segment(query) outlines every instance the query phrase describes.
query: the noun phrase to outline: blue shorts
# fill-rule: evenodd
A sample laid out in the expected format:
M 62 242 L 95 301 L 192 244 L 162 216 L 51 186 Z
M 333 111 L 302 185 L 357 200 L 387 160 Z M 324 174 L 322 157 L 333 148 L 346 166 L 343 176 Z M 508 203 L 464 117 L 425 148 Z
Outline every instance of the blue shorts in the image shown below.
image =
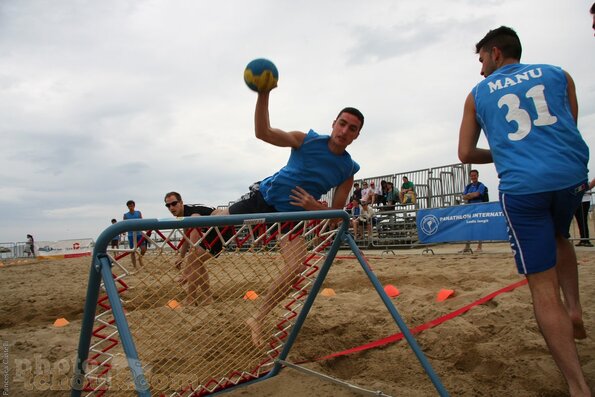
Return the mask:
M 508 226 L 509 239 L 519 274 L 530 274 L 545 271 L 555 266 L 557 254 L 556 243 L 556 236 L 569 237 L 569 228 L 576 209 L 580 204 L 587 186 L 586 181 L 577 185 L 557 191 L 523 195 L 516 195 L 500 192 L 500 201 Z
M 136 241 L 137 247 L 147 247 L 148 243 L 147 239 L 143 239 L 143 235 L 141 234 L 137 234 Z M 134 248 L 134 243 L 135 243 L 133 234 L 129 233 L 128 238 L 129 248 Z

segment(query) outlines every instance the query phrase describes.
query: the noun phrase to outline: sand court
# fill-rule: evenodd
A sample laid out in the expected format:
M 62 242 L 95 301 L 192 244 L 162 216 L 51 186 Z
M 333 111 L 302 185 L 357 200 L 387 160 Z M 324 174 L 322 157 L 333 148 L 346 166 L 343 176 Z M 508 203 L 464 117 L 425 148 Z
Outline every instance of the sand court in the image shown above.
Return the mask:
M 547 349 L 533 317 L 529 291 L 526 284 L 503 293 L 441 323 L 416 334 L 416 339 L 450 394 L 464 396 L 497 396 L 514 394 L 520 396 L 566 396 L 566 386 Z M 370 390 L 378 390 L 390 395 L 433 396 L 436 392 L 405 340 L 380 343 L 399 332 L 357 261 L 348 255 L 338 255 L 322 287 L 334 290 L 334 295 L 318 295 L 287 360 L 304 363 L 305 367 Z M 2 268 L 0 333 L 8 366 L 8 395 L 31 396 L 64 395 L 72 372 L 78 342 L 90 263 L 90 257 L 59 260 L 4 261 Z M 397 251 L 395 255 L 374 251 L 365 252 L 369 264 L 383 285 L 394 285 L 400 292 L 392 301 L 411 330 L 429 323 L 522 280 L 517 273 L 506 244 L 486 244 L 481 255 L 456 254 L 457 246 L 433 246 L 435 255 L 422 255 L 421 250 Z M 274 378 L 232 391 L 229 396 L 291 396 L 314 395 L 354 396 L 354 392 L 319 378 L 287 368 Z M 238 292 L 238 296 L 216 295 L 214 306 L 220 305 L 220 316 L 210 319 L 212 329 L 207 336 L 220 341 L 221 349 L 206 353 L 216 372 L 218 360 L 225 360 L 227 345 L 249 343 L 249 332 L 225 302 L 231 300 L 237 305 L 254 305 L 256 301 L 242 299 L 248 287 L 260 294 L 258 280 L 225 290 Z M 595 298 L 591 292 L 595 286 L 595 252 L 580 247 L 577 251 L 585 323 L 589 337 L 577 343 L 585 374 L 591 386 L 595 383 L 595 346 L 591 332 L 595 326 Z M 160 307 L 152 310 L 141 304 L 131 307 L 129 316 L 149 323 L 164 322 L 176 323 L 178 310 L 194 310 L 191 306 L 172 309 L 165 298 L 159 298 Z M 192 350 L 192 331 L 180 324 L 177 334 L 164 334 L 159 348 L 165 343 L 177 360 L 185 360 L 179 349 Z M 163 357 L 151 357 L 155 342 L 139 340 L 137 347 L 152 360 L 150 367 L 153 374 L 160 374 Z M 225 272 L 235 272 L 223 263 L 214 264 L 210 266 L 214 279 L 226 284 L 234 278 Z M 176 274 L 168 270 L 163 272 L 164 283 L 171 281 L 171 299 L 180 299 L 174 279 Z M 452 289 L 455 293 L 442 302 L 435 302 L 440 289 Z M 124 382 L 130 373 L 124 368 L 113 381 Z M 140 296 L 147 292 L 138 286 L 130 290 L 130 297 Z M 70 323 L 63 327 L 53 327 L 54 320 L 65 317 Z M 178 373 L 156 381 L 171 382 L 185 375 Z M 129 389 L 113 395 L 134 395 Z M 356 348 L 375 344 L 376 346 L 352 352 Z M 131 276 L 141 279 L 142 270 Z M 195 335 L 194 343 L 200 343 L 200 335 Z M 335 357 L 319 360 L 338 353 Z

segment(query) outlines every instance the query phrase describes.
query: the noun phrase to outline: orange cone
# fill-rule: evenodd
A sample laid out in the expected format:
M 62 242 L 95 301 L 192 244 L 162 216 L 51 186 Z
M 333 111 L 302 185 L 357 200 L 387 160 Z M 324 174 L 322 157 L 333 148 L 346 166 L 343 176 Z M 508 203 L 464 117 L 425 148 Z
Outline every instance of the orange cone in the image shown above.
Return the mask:
M 59 318 L 55 320 L 53 324 L 55 328 L 56 327 L 63 327 L 69 324 L 69 320 L 68 322 L 65 318 Z
M 331 288 L 325 288 L 321 291 L 321 295 L 327 297 L 335 296 L 336 295 L 335 291 Z
M 258 298 L 258 294 L 254 291 L 252 290 L 248 290 L 250 291 L 247 291 L 243 298 L 245 300 L 254 300 Z
M 177 300 L 173 299 L 168 301 L 167 306 L 168 307 L 173 310 L 181 307 L 181 305 Z
M 397 296 L 400 294 L 399 290 L 393 285 L 389 284 L 384 287 L 384 290 L 388 296 L 392 298 Z
M 441 289 L 438 293 L 436 298 L 436 302 L 441 302 L 445 300 L 454 295 L 455 291 L 454 290 L 446 289 Z

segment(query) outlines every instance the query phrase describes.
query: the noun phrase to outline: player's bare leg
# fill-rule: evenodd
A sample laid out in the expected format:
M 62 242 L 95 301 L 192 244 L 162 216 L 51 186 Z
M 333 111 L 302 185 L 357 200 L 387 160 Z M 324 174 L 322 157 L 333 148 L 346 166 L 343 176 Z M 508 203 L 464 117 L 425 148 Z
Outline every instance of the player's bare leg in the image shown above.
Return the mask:
M 284 261 L 284 266 L 280 273 L 267 289 L 260 304 L 256 313 L 245 321 L 250 330 L 253 344 L 258 347 L 262 346 L 266 342 L 264 334 L 265 321 L 267 316 L 279 302 L 285 298 L 290 290 L 291 286 L 296 282 L 303 268 L 303 264 L 307 253 L 306 242 L 300 237 L 296 238 L 290 242 L 288 236 L 280 242 L 280 251 Z
M 265 342 L 263 334 L 263 328 L 266 317 L 270 312 L 287 294 L 290 288 L 295 282 L 302 269 L 307 253 L 307 249 L 305 241 L 300 237 L 291 241 L 287 238 L 281 241 L 280 245 L 280 249 L 285 265 L 280 274 L 270 285 L 264 295 L 259 308 L 255 314 L 247 319 L 246 324 L 250 329 L 253 344 L 258 347 L 262 346 Z M 217 209 L 210 215 L 229 215 L 228 209 Z
M 130 255 L 132 264 L 134 269 L 136 269 L 137 265 L 136 267 L 136 252 L 134 251 L 132 251 Z
M 191 305 L 199 303 L 204 304 L 211 304 L 213 301 L 213 296 L 210 286 L 208 270 L 205 265 L 206 258 L 207 260 L 210 255 L 200 248 L 191 248 L 191 251 L 183 273 L 183 281 L 187 294 L 186 298 L 184 301 L 187 305 Z M 193 251 L 198 251 L 195 253 L 191 252 Z
M 557 244 L 557 262 L 556 267 L 558 279 L 564 298 L 564 304 L 567 310 L 573 325 L 574 339 L 585 339 L 587 336 L 582 317 L 582 307 L 580 303 L 577 262 L 576 255 L 574 248 L 570 242 L 565 238 L 558 236 L 556 240 Z
M 145 241 L 144 240 L 140 247 L 139 266 L 139 267 L 143 267 L 144 265 L 143 261 L 143 257 L 145 254 L 147 250 L 147 242 Z
M 535 315 L 538 325 L 555 362 L 566 380 L 571 396 L 590 396 L 590 392 L 582 371 L 574 338 L 572 322 L 566 308 L 562 302 L 556 268 L 551 268 L 542 272 L 527 275 L 532 298 Z
M 184 302 L 187 306 L 199 303 L 206 304 L 210 304 L 214 301 L 210 286 L 209 275 L 205 263 L 212 256 L 200 246 L 195 246 L 199 239 L 198 231 L 193 230 L 190 235 L 190 241 L 193 243 L 189 250 L 187 262 L 183 270 L 181 282 L 184 284 L 187 294 Z

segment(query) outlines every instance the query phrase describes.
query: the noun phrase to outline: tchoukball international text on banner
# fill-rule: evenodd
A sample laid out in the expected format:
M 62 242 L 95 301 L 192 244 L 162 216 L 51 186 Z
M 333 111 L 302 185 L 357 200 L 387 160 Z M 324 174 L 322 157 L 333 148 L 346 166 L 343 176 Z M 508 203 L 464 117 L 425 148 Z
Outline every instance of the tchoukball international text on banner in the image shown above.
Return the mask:
M 507 224 L 501 206 L 499 202 L 489 202 L 441 208 L 419 210 L 416 218 L 419 239 L 421 243 L 433 243 L 479 241 L 508 241 Z

